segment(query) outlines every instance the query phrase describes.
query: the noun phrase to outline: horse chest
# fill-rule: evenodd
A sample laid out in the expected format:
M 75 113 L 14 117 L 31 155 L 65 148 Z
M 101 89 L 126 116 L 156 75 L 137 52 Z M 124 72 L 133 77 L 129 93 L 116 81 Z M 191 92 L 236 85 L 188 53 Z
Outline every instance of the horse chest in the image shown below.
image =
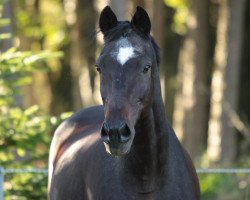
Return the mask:
M 180 194 L 173 194 L 173 189 L 171 192 L 170 189 L 160 190 L 148 193 L 142 194 L 136 192 L 132 190 L 130 190 L 126 188 L 119 188 L 119 186 L 115 186 L 117 187 L 111 189 L 111 188 L 108 189 L 104 186 L 105 190 L 102 190 L 95 194 L 88 194 L 86 200 L 187 200 L 191 199 L 193 200 L 193 198 L 189 198 L 187 195 L 179 193 Z

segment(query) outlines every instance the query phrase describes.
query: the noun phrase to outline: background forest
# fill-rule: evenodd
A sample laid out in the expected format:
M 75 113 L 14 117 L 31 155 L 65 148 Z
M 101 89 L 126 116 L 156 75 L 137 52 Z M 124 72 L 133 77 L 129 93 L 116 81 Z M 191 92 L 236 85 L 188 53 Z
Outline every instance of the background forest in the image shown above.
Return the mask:
M 161 48 L 161 61 L 160 72 L 163 96 L 166 107 L 166 113 L 175 130 L 178 137 L 191 156 L 197 168 L 237 167 L 242 168 L 250 167 L 250 25 L 250 0 L 109 0 L 0 0 L 0 167 L 9 168 L 47 168 L 47 162 L 49 146 L 54 130 L 60 122 L 71 115 L 71 113 L 92 105 L 101 104 L 98 75 L 95 70 L 95 60 L 103 43 L 102 36 L 98 28 L 98 17 L 102 8 L 109 4 L 117 15 L 119 20 L 129 20 L 137 5 L 143 6 L 150 15 L 152 26 L 152 34 Z M 223 200 L 250 199 L 250 175 L 243 174 L 213 175 L 199 175 L 202 193 L 202 199 L 219 199 Z M 5 174 L 4 192 L 6 200 L 41 199 L 46 199 L 46 192 L 47 176 L 43 174 L 23 173 L 25 174 Z

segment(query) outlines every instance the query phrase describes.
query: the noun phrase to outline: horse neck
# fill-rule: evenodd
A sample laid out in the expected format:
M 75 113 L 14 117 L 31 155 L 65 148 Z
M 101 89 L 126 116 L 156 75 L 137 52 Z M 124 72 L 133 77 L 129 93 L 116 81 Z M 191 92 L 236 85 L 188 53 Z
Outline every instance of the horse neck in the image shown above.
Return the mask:
M 141 184 L 143 190 L 153 190 L 153 189 L 157 183 L 159 178 L 163 178 L 164 173 L 164 169 L 166 165 L 167 155 L 167 140 L 165 110 L 161 94 L 160 83 L 158 73 L 154 77 L 154 87 L 153 102 L 151 106 L 144 110 L 135 127 L 135 131 L 136 133 L 131 151 L 128 156 L 125 160 L 125 165 L 126 172 L 130 175 L 130 181 L 136 182 Z

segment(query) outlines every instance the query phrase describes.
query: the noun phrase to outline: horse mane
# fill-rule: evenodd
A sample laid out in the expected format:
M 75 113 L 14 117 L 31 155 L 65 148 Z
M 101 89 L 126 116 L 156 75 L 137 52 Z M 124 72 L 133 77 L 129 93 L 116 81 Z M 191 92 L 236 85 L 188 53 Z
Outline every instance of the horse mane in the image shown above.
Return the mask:
M 122 36 L 124 37 L 129 36 L 136 33 L 136 34 L 140 35 L 141 38 L 150 42 L 154 50 L 158 66 L 159 66 L 160 60 L 160 49 L 158 45 L 156 44 L 155 40 L 151 35 L 147 35 L 141 32 L 137 29 L 128 21 L 119 21 L 117 26 L 109 30 L 104 33 L 104 41 L 106 42 L 110 42 L 118 39 Z

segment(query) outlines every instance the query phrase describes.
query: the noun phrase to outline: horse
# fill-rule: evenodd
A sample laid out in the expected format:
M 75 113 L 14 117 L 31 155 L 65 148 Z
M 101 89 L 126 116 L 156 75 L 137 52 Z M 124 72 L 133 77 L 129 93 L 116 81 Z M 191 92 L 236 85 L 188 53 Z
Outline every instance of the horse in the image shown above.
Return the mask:
M 161 92 L 159 76 L 159 49 L 154 39 L 150 34 L 151 24 L 148 14 L 142 7 L 137 7 L 131 21 L 118 21 L 116 16 L 108 5 L 102 10 L 99 20 L 100 31 L 104 37 L 104 46 L 96 63 L 96 68 L 100 75 L 100 89 L 103 105 L 86 108 L 74 114 L 60 125 L 55 132 L 50 148 L 49 167 L 48 199 L 53 200 L 161 200 L 196 200 L 200 199 L 199 183 L 195 169 L 189 156 L 181 145 L 166 118 Z

